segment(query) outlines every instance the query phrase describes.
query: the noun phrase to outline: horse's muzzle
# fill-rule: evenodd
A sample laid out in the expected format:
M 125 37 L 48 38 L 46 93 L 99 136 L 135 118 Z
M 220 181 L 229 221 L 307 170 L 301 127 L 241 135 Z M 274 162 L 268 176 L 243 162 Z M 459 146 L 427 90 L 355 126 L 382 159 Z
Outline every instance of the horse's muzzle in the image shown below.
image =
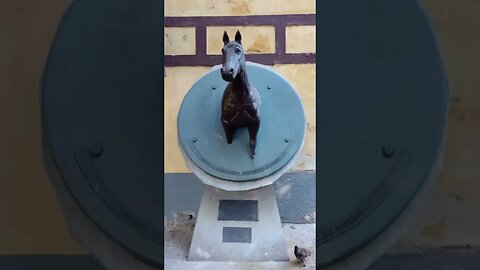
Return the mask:
M 233 72 L 224 71 L 223 69 L 219 70 L 221 71 L 221 75 L 224 80 L 228 82 L 234 81 L 232 80 L 234 79 Z

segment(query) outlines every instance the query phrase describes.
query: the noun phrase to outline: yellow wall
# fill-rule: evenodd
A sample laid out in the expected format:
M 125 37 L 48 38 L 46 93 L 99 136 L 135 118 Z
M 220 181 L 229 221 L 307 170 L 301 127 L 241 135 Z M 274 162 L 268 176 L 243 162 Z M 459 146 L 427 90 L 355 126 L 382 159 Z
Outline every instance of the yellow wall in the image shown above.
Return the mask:
M 315 0 L 249 0 L 190 0 L 186 1 L 172 0 L 165 0 L 165 7 L 164 12 L 165 16 L 217 16 L 240 15 L 263 15 L 286 14 L 315 14 Z
M 451 98 L 443 168 L 433 190 L 426 201 L 421 206 L 415 221 L 409 232 L 397 246 L 403 247 L 423 245 L 432 247 L 441 246 L 463 246 L 468 244 L 476 247 L 480 246 L 480 196 L 480 88 L 480 56 L 479 52 L 480 44 L 480 10 L 479 1 L 473 0 L 456 1 L 440 0 L 424 0 L 426 6 L 433 17 L 443 53 L 451 88 Z
M 0 1 L 0 159 L 0 254 L 74 254 L 83 253 L 84 249 L 71 238 L 62 219 L 59 206 L 52 190 L 43 165 L 41 148 L 40 117 L 40 81 L 50 44 L 62 15 L 70 1 L 64 0 L 38 1 L 13 1 Z
M 316 27 L 311 25 L 305 25 L 301 26 L 300 25 L 296 26 L 286 26 L 286 53 L 315 53 L 316 49 Z
M 267 25 L 263 26 L 207 26 L 206 49 L 207 55 L 220 55 L 223 45 L 222 38 L 225 30 L 228 34 L 231 40 L 233 40 L 237 29 L 242 33 L 242 42 L 244 49 L 247 54 L 270 54 L 275 53 L 275 29 L 273 25 Z M 195 27 L 165 27 L 164 42 L 164 51 L 165 55 L 195 55 L 196 42 L 195 41 Z M 286 53 L 315 53 L 316 47 L 316 27 L 313 25 L 304 25 L 300 26 L 286 26 Z
M 196 51 L 195 32 L 195 27 L 164 27 L 164 55 L 195 55 Z
M 241 33 L 242 37 L 242 44 L 244 49 L 247 54 L 266 53 L 270 54 L 275 52 L 275 30 L 274 26 L 207 26 L 207 54 L 216 55 L 220 55 L 223 44 L 222 40 L 224 31 L 228 33 L 230 40 L 234 40 L 235 34 L 238 29 Z

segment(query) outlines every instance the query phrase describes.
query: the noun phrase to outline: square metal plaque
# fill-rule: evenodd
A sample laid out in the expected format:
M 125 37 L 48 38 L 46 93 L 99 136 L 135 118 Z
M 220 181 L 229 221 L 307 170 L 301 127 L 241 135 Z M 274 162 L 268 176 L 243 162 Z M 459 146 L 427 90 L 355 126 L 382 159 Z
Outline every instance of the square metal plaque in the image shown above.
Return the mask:
M 258 221 L 258 200 L 220 200 L 219 205 L 219 211 L 218 220 L 246 221 Z
M 243 243 L 251 243 L 252 239 L 252 229 L 248 227 L 223 227 L 223 233 L 222 242 Z

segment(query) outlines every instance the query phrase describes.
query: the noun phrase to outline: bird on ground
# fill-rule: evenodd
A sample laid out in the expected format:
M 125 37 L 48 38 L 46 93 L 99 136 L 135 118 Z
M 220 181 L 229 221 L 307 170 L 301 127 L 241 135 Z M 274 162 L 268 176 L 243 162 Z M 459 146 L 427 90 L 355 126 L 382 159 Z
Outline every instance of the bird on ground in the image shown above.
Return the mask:
M 304 262 L 306 258 L 307 257 L 311 255 L 311 252 L 303 248 L 299 247 L 295 245 L 294 250 L 294 254 L 298 261 L 304 265 L 302 266 L 305 266 Z

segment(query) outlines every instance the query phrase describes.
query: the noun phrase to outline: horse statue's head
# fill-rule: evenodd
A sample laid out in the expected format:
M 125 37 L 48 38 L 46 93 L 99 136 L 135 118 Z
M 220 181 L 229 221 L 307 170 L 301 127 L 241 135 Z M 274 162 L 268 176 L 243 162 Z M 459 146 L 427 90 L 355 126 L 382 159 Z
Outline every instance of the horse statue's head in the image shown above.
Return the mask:
M 237 30 L 234 41 L 230 41 L 229 37 L 226 31 L 224 32 L 223 39 L 224 46 L 222 49 L 222 62 L 221 75 L 224 80 L 228 82 L 233 81 L 237 75 L 244 71 L 243 68 L 245 65 L 245 58 L 243 48 L 241 42 L 241 33 Z

